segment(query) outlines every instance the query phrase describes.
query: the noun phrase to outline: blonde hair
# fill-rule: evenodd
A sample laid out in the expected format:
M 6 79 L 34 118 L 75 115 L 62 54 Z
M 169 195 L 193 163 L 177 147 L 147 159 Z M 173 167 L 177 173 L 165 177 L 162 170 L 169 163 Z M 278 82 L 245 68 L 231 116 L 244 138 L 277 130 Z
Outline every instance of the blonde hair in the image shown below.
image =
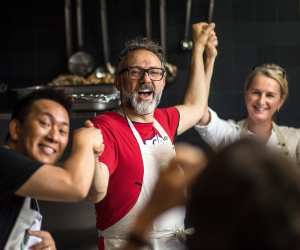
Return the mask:
M 287 76 L 285 71 L 283 68 L 276 64 L 263 64 L 255 67 L 250 73 L 247 77 L 245 83 L 245 90 L 248 90 L 251 84 L 251 83 L 255 76 L 260 74 L 273 79 L 278 82 L 278 83 L 280 87 L 280 93 L 282 98 L 285 99 L 288 95 L 288 85 Z

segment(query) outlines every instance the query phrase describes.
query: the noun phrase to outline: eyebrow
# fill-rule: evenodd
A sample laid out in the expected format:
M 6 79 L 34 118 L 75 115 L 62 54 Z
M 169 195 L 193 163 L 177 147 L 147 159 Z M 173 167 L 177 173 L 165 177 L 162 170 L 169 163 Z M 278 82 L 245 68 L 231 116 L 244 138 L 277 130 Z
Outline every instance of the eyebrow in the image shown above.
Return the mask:
M 61 122 L 57 121 L 54 116 L 50 113 L 48 112 L 43 111 L 39 113 L 41 114 L 39 115 L 44 115 L 48 116 L 51 120 L 57 122 L 62 125 L 65 126 L 70 127 L 70 123 L 68 122 L 64 122 L 66 121 Z
M 282 94 L 274 91 L 266 91 L 266 94 L 280 95 Z M 262 91 L 256 88 L 253 88 L 252 91 L 257 91 L 262 92 Z

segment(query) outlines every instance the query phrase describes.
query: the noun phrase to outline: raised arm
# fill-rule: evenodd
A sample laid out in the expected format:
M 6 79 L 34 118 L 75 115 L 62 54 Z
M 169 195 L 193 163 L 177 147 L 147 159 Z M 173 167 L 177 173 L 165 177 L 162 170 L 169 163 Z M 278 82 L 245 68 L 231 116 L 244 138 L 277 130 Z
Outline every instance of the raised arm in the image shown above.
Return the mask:
M 211 81 L 214 67 L 215 60 L 218 52 L 217 53 L 217 48 L 218 42 L 217 37 L 214 31 L 213 31 L 210 36 L 208 40 L 207 44 L 205 48 L 205 75 L 207 87 L 208 95 L 209 97 Z M 197 124 L 202 125 L 206 125 L 209 123 L 210 119 L 210 114 L 208 108 L 208 103 L 207 101 L 204 114 Z
M 203 58 L 204 50 L 209 38 L 213 31 L 215 26 L 214 24 L 201 23 L 197 23 L 192 26 L 193 47 L 191 65 L 189 83 L 185 96 L 183 105 L 177 105 L 180 115 L 180 120 L 178 128 L 178 134 L 182 133 L 193 126 L 202 119 L 202 118 L 205 113 L 207 105 L 208 93 Z
M 74 132 L 72 149 L 71 154 L 63 164 L 63 168 L 48 164 L 46 164 L 39 168 L 16 192 L 17 195 L 26 196 L 43 200 L 58 201 L 78 201 L 86 197 L 88 193 L 94 173 L 95 165 L 95 153 L 100 153 L 103 149 L 103 139 L 100 130 L 95 128 L 80 128 Z

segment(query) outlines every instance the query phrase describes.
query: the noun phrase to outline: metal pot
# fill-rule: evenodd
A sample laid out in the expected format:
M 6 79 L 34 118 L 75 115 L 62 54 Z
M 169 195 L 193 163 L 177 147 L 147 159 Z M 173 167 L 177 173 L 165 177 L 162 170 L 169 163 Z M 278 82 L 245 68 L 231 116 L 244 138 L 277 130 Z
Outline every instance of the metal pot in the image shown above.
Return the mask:
M 38 85 L 22 88 L 11 89 L 17 94 L 17 100 L 32 92 L 37 90 L 46 89 L 59 89 L 64 91 L 67 95 L 71 96 L 73 100 L 73 105 L 71 110 L 80 112 L 91 111 L 103 111 L 115 108 L 119 105 L 119 91 L 111 84 L 100 84 L 102 85 L 86 86 L 56 86 Z

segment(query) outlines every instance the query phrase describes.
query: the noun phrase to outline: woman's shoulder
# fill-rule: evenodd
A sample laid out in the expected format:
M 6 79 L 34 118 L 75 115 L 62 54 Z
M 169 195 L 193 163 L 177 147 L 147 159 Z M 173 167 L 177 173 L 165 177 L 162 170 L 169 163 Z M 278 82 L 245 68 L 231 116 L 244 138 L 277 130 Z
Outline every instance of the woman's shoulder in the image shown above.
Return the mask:
M 300 139 L 300 128 L 285 126 L 281 125 L 277 125 L 275 124 L 280 131 L 286 136 L 292 137 L 294 136 L 298 136 Z

